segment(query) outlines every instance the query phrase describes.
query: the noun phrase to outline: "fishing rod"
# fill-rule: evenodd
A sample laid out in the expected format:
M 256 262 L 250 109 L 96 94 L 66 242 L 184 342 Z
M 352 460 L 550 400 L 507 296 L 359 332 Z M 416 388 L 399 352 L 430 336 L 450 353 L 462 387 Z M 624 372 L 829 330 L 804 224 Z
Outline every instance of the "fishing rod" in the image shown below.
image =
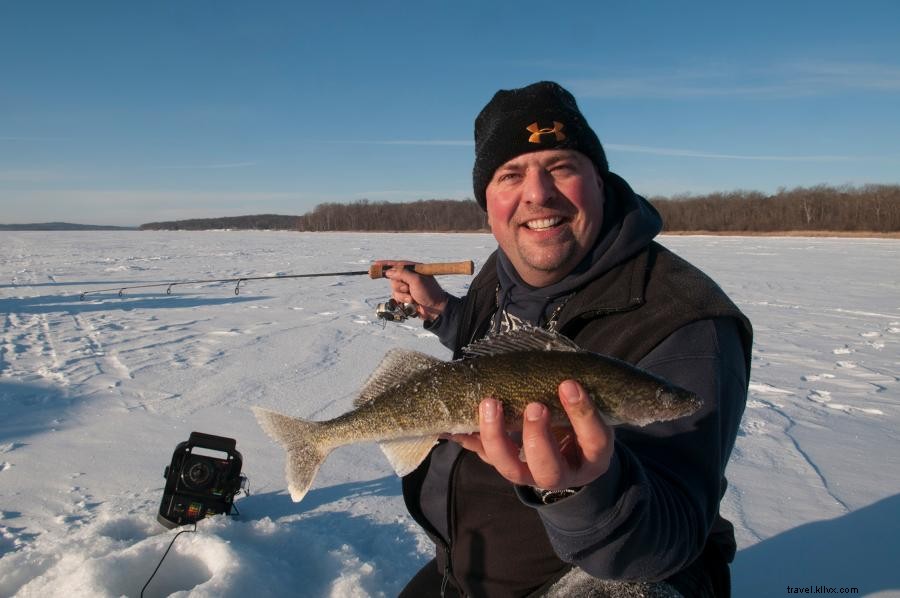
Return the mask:
M 367 275 L 373 279 L 382 278 L 387 270 L 397 267 L 416 272 L 423 275 L 472 274 L 474 270 L 474 263 L 469 260 L 456 262 L 420 263 L 397 266 L 382 264 L 372 264 L 368 270 L 320 273 L 290 274 L 249 277 L 179 281 L 125 286 L 85 291 L 80 292 L 80 300 L 85 300 L 86 295 L 106 292 L 117 291 L 119 298 L 123 296 L 124 291 L 132 289 L 153 288 L 166 286 L 166 295 L 171 295 L 172 289 L 176 285 L 222 283 L 236 283 L 234 294 L 239 295 L 241 284 L 246 281 L 257 280 L 272 280 L 296 278 Z

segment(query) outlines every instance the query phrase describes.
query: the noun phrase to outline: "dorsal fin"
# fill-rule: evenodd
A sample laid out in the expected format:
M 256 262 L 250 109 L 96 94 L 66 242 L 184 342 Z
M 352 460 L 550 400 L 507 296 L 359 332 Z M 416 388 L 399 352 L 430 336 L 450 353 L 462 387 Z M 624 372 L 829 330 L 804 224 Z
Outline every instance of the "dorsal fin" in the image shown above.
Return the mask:
M 560 334 L 530 325 L 526 325 L 515 330 L 504 332 L 470 344 L 462 350 L 467 357 L 488 356 L 521 351 L 554 351 L 575 352 L 583 350 L 570 339 Z
M 358 407 L 369 402 L 390 388 L 399 384 L 407 379 L 416 372 L 430 367 L 442 361 L 424 353 L 403 349 L 392 349 L 386 355 L 370 376 L 354 402 L 354 406 Z

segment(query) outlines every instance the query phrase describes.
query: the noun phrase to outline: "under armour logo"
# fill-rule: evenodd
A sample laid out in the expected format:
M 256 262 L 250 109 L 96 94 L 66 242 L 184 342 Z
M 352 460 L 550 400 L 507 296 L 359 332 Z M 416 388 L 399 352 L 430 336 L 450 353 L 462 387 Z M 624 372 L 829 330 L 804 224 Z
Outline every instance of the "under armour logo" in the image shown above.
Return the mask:
M 562 141 L 567 137 L 562 132 L 564 125 L 558 121 L 553 121 L 553 128 L 540 128 L 537 122 L 533 123 L 526 128 L 531 134 L 528 139 L 528 142 L 533 143 L 542 143 L 542 135 L 554 134 L 556 141 Z

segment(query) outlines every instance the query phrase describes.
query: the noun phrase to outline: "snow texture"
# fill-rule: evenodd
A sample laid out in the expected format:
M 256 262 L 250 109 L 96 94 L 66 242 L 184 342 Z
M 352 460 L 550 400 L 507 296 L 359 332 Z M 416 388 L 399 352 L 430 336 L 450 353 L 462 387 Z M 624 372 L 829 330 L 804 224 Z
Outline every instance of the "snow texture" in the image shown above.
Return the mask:
M 245 282 L 235 296 L 233 284 L 183 285 L 166 296 L 164 287 L 78 297 L 82 291 L 137 283 L 365 269 L 372 258 L 413 258 L 424 261 L 484 260 L 495 245 L 490 235 L 322 234 L 247 232 L 170 232 L 4 233 L 0 240 L 0 596 L 137 596 L 175 534 L 155 521 L 173 448 L 194 430 L 236 438 L 252 493 L 237 500 L 240 517 L 212 517 L 178 538 L 145 596 L 393 596 L 432 555 L 429 541 L 404 511 L 399 482 L 379 450 L 365 444 L 340 448 L 329 457 L 304 501 L 294 505 L 285 491 L 282 450 L 262 432 L 248 408 L 255 405 L 311 419 L 331 418 L 351 408 L 356 393 L 389 349 L 400 347 L 448 359 L 448 352 L 415 321 L 382 325 L 373 312 L 388 296 L 388 284 L 362 276 Z M 900 240 L 800 238 L 664 237 L 662 242 L 711 274 L 755 323 L 756 335 L 749 400 L 731 462 L 723 512 L 735 524 L 739 550 L 733 569 L 735 596 L 784 596 L 790 588 L 857 588 L 865 596 L 900 596 L 900 405 Z M 470 277 L 452 276 L 441 279 L 450 292 L 464 294 Z

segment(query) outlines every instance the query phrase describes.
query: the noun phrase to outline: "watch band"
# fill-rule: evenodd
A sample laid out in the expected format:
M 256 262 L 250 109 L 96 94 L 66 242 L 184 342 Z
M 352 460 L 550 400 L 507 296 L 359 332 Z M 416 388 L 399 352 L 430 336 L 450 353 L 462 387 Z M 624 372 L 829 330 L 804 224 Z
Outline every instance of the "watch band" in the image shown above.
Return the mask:
M 533 490 L 537 498 L 544 504 L 551 504 L 575 494 L 582 488 L 580 487 L 574 487 L 557 490 L 544 489 L 536 487 L 532 487 Z

